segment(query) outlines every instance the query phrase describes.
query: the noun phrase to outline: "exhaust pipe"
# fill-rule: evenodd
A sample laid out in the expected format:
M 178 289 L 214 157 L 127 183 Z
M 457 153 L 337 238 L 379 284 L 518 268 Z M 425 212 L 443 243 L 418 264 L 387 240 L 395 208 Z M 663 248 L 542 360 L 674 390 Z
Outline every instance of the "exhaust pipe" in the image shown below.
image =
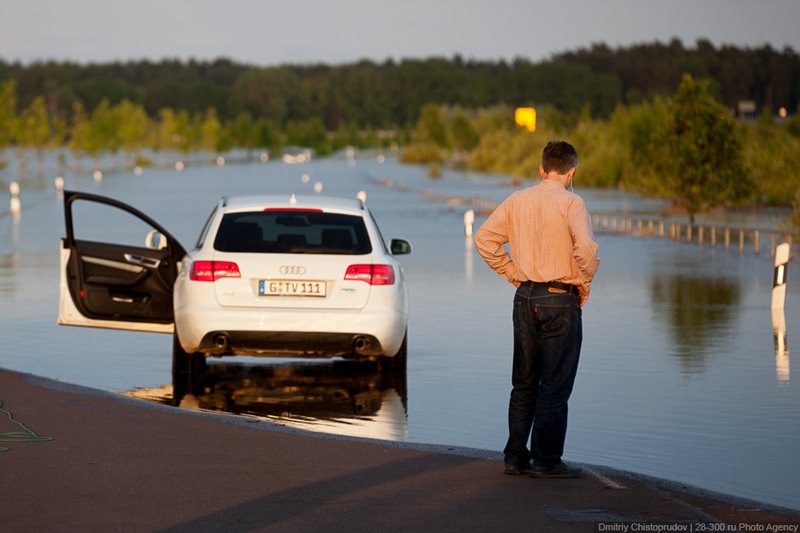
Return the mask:
M 366 355 L 370 348 L 370 340 L 366 337 L 360 336 L 355 338 L 353 342 L 353 346 L 354 350 L 357 355 Z
M 213 340 L 215 347 L 221 350 L 227 350 L 229 346 L 230 342 L 230 338 L 227 334 L 223 333 L 219 333 L 214 336 Z

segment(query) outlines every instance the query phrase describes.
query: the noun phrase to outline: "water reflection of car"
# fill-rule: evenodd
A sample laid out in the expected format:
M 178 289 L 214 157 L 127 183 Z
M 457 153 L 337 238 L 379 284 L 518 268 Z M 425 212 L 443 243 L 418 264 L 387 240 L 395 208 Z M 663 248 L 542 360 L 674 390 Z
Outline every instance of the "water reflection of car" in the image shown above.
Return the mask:
M 327 361 L 281 362 L 262 365 L 217 362 L 197 365 L 190 371 L 173 371 L 173 386 L 156 389 L 139 389 L 125 393 L 131 396 L 179 406 L 183 408 L 217 411 L 267 418 L 281 424 L 339 434 L 404 441 L 407 437 L 407 393 L 405 373 L 383 371 L 377 363 L 346 360 Z
M 173 354 L 177 364 L 186 364 L 192 356 L 247 355 L 384 359 L 402 367 L 406 361 L 408 312 L 407 291 L 402 269 L 394 256 L 411 252 L 410 243 L 396 238 L 386 245 L 364 201 L 315 196 L 300 200 L 295 195 L 222 198 L 209 216 L 195 247 L 187 253 L 173 236 L 145 214 L 117 200 L 86 193 L 64 191 L 66 237 L 62 240 L 59 324 L 174 333 Z M 76 205 L 97 204 L 124 211 L 149 227 L 145 247 L 88 240 L 77 233 L 73 221 Z

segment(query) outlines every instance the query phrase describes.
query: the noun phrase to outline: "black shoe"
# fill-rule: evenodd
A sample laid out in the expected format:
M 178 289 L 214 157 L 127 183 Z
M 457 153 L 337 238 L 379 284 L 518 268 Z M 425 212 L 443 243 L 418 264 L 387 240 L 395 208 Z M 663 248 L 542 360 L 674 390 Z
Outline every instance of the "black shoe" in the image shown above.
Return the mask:
M 504 474 L 509 475 L 530 475 L 533 471 L 529 463 L 527 463 L 520 465 L 512 463 L 505 463 Z
M 550 466 L 540 465 L 534 465 L 534 466 L 530 475 L 535 478 L 576 478 L 581 476 L 582 471 L 579 467 L 570 466 L 563 462 L 559 462 L 558 464 Z

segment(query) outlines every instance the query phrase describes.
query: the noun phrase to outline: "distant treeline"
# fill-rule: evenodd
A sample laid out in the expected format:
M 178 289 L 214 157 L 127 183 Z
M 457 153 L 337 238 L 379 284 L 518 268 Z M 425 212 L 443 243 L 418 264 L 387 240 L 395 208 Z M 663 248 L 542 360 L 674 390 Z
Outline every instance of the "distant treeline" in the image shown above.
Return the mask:
M 331 66 L 322 64 L 261 67 L 220 59 L 211 62 L 170 60 L 85 64 L 62 62 L 13 63 L 0 60 L 0 81 L 16 81 L 17 113 L 29 107 L 37 97 L 43 97 L 50 116 L 70 120 L 74 102 L 80 102 L 90 114 L 104 101 L 113 106 L 125 100 L 142 107 L 150 117 L 157 117 L 162 108 L 186 112 L 193 116 L 214 109 L 219 120 L 226 122 L 245 113 L 256 119 L 263 119 L 282 129 L 291 122 L 318 120 L 328 132 L 346 125 L 362 128 L 391 129 L 414 126 L 424 105 L 432 103 L 479 109 L 495 105 L 551 105 L 563 113 L 576 113 L 588 109 L 593 117 L 608 118 L 618 105 L 635 105 L 659 95 L 671 95 L 685 73 L 711 81 L 711 92 L 727 107 L 735 109 L 740 100 L 754 100 L 758 110 L 786 108 L 791 115 L 800 105 L 800 56 L 792 49 L 717 47 L 703 39 L 688 48 L 676 39 L 666 44 L 657 42 L 618 48 L 598 44 L 536 62 L 521 58 L 510 61 L 478 61 L 460 57 L 371 61 Z

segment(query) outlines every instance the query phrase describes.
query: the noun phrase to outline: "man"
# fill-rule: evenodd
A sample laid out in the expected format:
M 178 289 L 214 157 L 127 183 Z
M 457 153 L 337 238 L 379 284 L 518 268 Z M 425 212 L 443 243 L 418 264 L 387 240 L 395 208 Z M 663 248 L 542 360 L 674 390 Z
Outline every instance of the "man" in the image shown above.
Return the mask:
M 579 476 L 580 470 L 561 461 L 567 425 L 568 401 L 575 380 L 582 340 L 582 308 L 589 296 L 591 283 L 599 264 L 589 215 L 582 199 L 569 190 L 578 164 L 577 150 L 565 141 L 550 141 L 544 149 L 539 170 L 543 180 L 536 185 L 514 193 L 501 203 L 475 234 L 476 249 L 492 269 L 517 287 L 513 311 L 514 346 L 513 353 L 512 389 L 509 405 L 509 437 L 505 450 L 505 473 L 513 475 L 530 474 L 534 477 L 555 478 Z M 505 248 L 507 243 L 510 249 L 510 257 Z

